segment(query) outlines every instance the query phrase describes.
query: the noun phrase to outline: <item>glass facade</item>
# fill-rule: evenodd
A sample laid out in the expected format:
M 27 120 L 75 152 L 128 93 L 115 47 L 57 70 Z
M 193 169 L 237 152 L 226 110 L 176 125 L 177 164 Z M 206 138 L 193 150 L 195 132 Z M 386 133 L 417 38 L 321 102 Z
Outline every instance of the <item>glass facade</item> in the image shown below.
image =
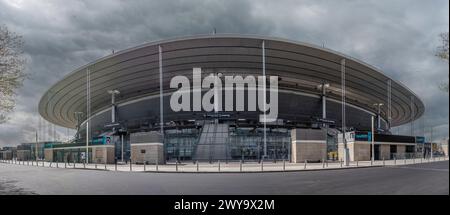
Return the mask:
M 190 128 L 188 129 L 182 129 L 166 130 L 165 133 L 164 147 L 165 147 L 166 160 L 176 160 L 180 161 L 185 160 L 192 160 L 196 147 L 199 137 L 200 129 L 194 128 Z
M 259 160 L 263 158 L 264 152 L 264 130 L 261 128 L 249 128 L 231 127 L 230 130 L 229 146 L 231 158 L 235 160 Z M 274 159 L 279 160 L 283 159 L 290 160 L 290 133 L 288 129 L 269 129 L 266 133 L 267 141 L 267 155 L 266 159 Z
M 213 132 L 209 131 L 204 131 L 200 128 L 196 128 L 175 130 L 165 130 L 165 150 L 166 160 L 193 160 L 200 156 L 201 151 L 198 146 L 199 142 L 203 141 L 202 145 L 209 145 L 210 159 L 219 159 L 213 153 L 218 151 L 225 154 L 226 159 L 239 160 L 259 160 L 263 158 L 264 153 L 263 128 L 244 128 L 228 126 L 222 126 L 228 129 Z M 267 155 L 266 159 L 273 159 L 280 160 L 285 159 L 290 160 L 290 130 L 284 129 L 268 129 L 267 134 Z M 202 135 L 206 137 L 200 140 Z M 214 149 L 215 146 L 222 149 Z M 219 151 L 224 149 L 225 152 Z

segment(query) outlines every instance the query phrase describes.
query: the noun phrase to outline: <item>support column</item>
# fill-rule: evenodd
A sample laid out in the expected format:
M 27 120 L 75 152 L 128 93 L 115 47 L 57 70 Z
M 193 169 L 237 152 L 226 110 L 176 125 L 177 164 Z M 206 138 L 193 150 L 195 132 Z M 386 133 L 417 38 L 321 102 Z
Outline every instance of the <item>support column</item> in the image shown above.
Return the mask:
M 392 120 L 392 82 L 390 78 L 387 82 L 388 88 L 388 103 L 387 101 L 388 107 L 388 114 L 387 112 L 388 121 L 387 130 L 390 131 Z
M 163 96 L 163 76 L 162 71 L 163 73 L 162 62 L 162 47 L 160 46 L 158 46 L 159 56 L 159 71 L 160 97 L 160 130 L 162 137 L 163 143 L 164 141 L 164 118 L 163 101 L 164 103 Z
M 87 89 L 87 107 L 86 114 L 87 112 L 86 129 L 86 142 L 85 157 L 86 163 L 89 163 L 89 152 L 88 148 L 90 136 L 90 130 L 89 126 L 90 118 L 90 81 L 90 70 L 91 69 L 87 68 L 87 80 L 86 85 Z
M 266 84 L 267 80 L 266 78 L 265 59 L 265 42 L 263 39 L 262 44 L 262 59 L 263 77 L 263 81 L 264 79 L 263 86 L 264 92 L 263 96 L 263 100 L 264 108 L 263 106 L 264 112 L 264 139 L 263 158 L 267 158 L 267 137 L 266 130 L 267 128 L 266 123 L 267 119 L 266 110 L 267 87 Z
M 342 58 L 341 63 L 341 82 L 342 88 L 341 86 L 342 96 L 342 127 L 342 137 L 344 149 L 343 152 L 343 158 L 344 164 L 345 166 L 349 166 L 349 151 L 346 140 L 346 92 L 346 83 L 345 85 L 346 77 L 346 70 L 345 72 L 346 65 L 345 67 L 346 60 Z

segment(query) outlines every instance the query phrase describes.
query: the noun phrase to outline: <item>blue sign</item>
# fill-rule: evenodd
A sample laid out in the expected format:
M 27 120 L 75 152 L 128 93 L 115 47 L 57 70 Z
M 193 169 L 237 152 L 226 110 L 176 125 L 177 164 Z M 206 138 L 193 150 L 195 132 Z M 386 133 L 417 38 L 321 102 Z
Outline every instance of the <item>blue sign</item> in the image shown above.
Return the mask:
M 98 136 L 100 137 L 96 137 L 92 138 L 92 140 L 91 144 L 94 145 L 100 145 L 111 144 L 111 137 L 109 136 Z
M 355 140 L 358 141 L 371 141 L 371 137 L 372 138 L 371 132 L 357 132 L 355 135 Z
M 425 143 L 425 137 L 420 136 L 416 136 L 415 139 L 416 143 Z

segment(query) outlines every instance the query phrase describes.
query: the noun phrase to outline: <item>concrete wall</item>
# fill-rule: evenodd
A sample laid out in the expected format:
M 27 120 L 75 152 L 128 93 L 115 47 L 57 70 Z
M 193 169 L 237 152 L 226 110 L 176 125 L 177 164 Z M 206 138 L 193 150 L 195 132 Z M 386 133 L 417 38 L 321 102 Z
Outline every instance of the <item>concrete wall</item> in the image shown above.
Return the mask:
M 372 147 L 370 142 L 359 141 L 354 142 L 352 141 L 347 143 L 349 151 L 349 155 L 350 161 L 369 161 L 371 158 L 371 147 Z M 404 158 L 406 151 L 406 146 L 401 143 L 396 144 L 394 143 L 379 143 L 375 142 L 375 145 L 379 145 L 379 160 L 383 160 L 383 158 L 386 160 L 392 159 L 391 156 L 390 145 L 397 145 L 397 158 Z M 338 147 L 339 160 L 343 160 L 343 144 L 339 142 Z
M 133 163 L 139 163 L 156 164 L 156 161 L 158 161 L 158 164 L 164 164 L 164 151 L 163 144 L 161 143 L 144 143 L 142 144 L 131 144 L 131 159 Z
M 397 151 L 396 155 L 397 153 L 397 158 L 404 158 L 406 151 L 406 146 L 404 145 L 397 145 Z
M 442 146 L 442 150 L 445 155 L 445 156 L 449 156 L 449 147 L 448 142 L 447 144 L 443 144 Z
M 45 161 L 49 162 L 53 161 L 53 149 L 51 148 L 46 148 L 48 149 L 44 149 L 44 153 Z
M 160 165 L 165 163 L 164 152 L 164 148 L 163 144 L 162 135 L 158 132 L 152 131 L 150 132 L 145 132 L 133 133 L 130 135 L 131 161 L 134 163 L 143 163 L 145 162 L 151 164 L 155 164 L 157 161 Z
M 98 163 L 110 163 L 110 164 L 115 162 L 114 159 L 115 158 L 114 147 L 98 146 L 96 147 L 92 147 L 92 155 L 93 161 L 91 162 Z
M 369 144 L 362 142 L 358 142 L 360 141 L 355 142 L 351 141 L 352 142 L 347 142 L 347 146 L 349 150 L 349 157 L 350 161 L 359 161 L 370 160 L 370 144 Z M 344 144 L 339 142 L 338 147 L 338 159 L 340 160 L 344 160 Z
M 390 158 L 390 145 L 386 144 L 381 144 L 380 146 L 380 150 L 379 159 L 381 160 L 386 159 L 384 160 L 389 160 Z
M 326 135 L 325 130 L 313 129 L 292 129 L 291 132 L 292 147 L 291 150 L 291 158 L 292 162 L 297 163 L 304 162 L 305 160 L 310 161 L 320 161 L 326 158 L 326 153 L 327 149 L 326 144 Z
M 354 145 L 354 149 L 350 155 L 353 156 L 353 160 L 356 161 L 367 161 L 371 159 L 370 155 L 371 151 L 371 144 L 364 142 L 356 141 Z

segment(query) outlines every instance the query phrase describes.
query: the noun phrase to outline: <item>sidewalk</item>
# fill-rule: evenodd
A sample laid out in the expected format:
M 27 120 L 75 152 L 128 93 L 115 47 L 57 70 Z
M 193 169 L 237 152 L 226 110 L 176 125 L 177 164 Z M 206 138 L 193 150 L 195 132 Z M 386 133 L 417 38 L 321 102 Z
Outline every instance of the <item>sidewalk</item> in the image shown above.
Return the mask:
M 261 163 L 255 162 L 246 162 L 242 163 L 234 161 L 226 163 L 224 161 L 211 163 L 206 162 L 195 164 L 193 162 L 177 164 L 175 163 L 169 163 L 162 165 L 124 164 L 119 165 L 109 164 L 96 164 L 70 163 L 37 161 L 30 161 L 0 160 L 0 163 L 3 163 L 13 165 L 21 165 L 32 166 L 40 168 L 60 168 L 81 169 L 128 172 L 161 172 L 200 173 L 229 172 L 243 172 L 247 173 L 254 172 L 273 172 L 296 171 L 329 170 L 335 169 L 360 168 L 405 165 L 410 164 L 425 163 L 449 160 L 449 157 L 436 157 L 432 159 L 423 159 L 419 158 L 413 159 L 409 159 L 378 161 L 373 162 L 367 161 L 351 162 L 347 167 L 341 162 L 309 163 L 293 163 L 278 161 L 275 163 L 272 161 L 266 161 Z

